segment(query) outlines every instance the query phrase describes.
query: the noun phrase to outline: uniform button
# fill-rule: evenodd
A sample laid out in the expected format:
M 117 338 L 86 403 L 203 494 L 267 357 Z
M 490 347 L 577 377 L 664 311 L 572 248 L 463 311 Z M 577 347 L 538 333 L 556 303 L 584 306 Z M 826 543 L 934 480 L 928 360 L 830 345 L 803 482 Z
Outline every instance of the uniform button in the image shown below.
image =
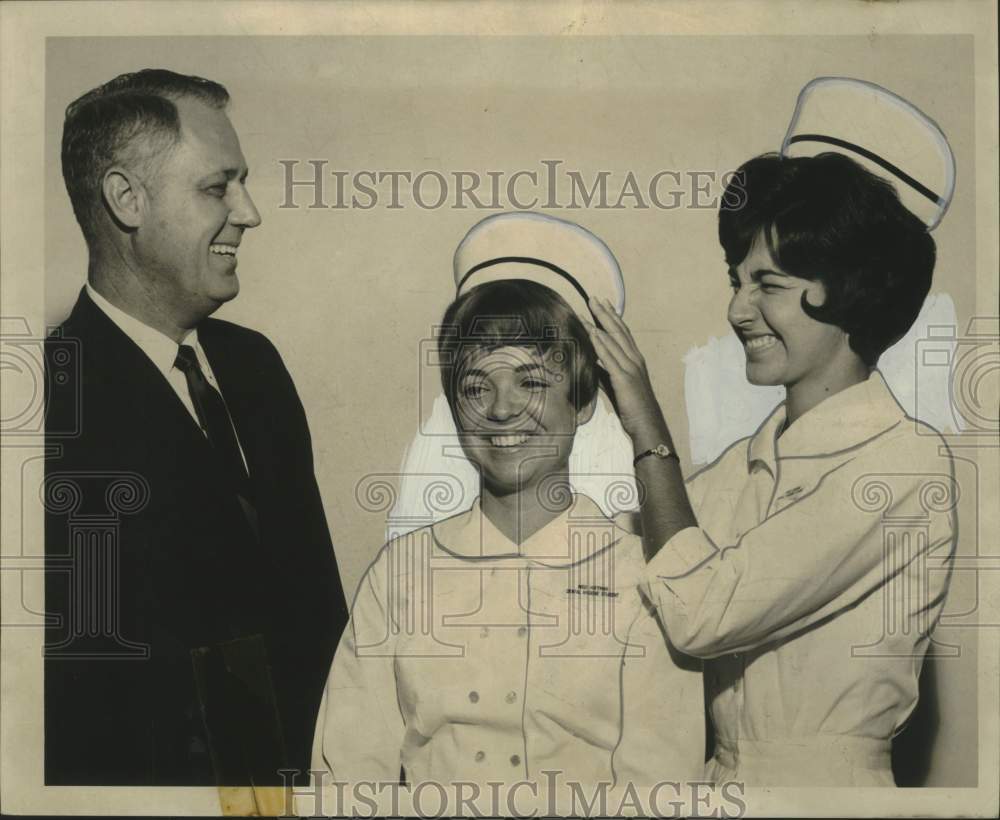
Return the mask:
M 484 638 L 488 637 L 489 633 L 489 628 L 485 626 L 481 628 L 480 635 L 483 639 Z
M 509 691 L 505 697 L 505 701 L 509 704 L 515 703 L 517 699 L 517 694 L 513 691 Z
M 524 626 L 520 626 L 517 631 L 518 636 L 523 637 L 527 634 L 527 627 Z
M 484 760 L 486 755 L 484 751 L 477 751 L 475 755 L 475 761 L 480 762 Z
M 474 690 L 469 692 L 468 696 L 471 703 L 476 703 L 479 701 L 479 693 Z
M 516 766 L 520 765 L 521 760 L 519 755 L 515 754 L 510 757 L 510 762 L 512 766 Z

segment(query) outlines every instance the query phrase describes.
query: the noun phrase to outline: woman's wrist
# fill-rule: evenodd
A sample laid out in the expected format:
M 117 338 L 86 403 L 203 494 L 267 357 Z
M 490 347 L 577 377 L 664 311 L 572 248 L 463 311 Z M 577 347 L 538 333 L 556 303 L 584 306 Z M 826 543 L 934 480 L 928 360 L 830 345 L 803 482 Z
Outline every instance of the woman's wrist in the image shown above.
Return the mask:
M 657 419 L 647 419 L 631 426 L 631 430 L 627 431 L 633 443 L 634 456 L 642 453 L 662 444 L 667 445 L 671 450 L 675 451 L 672 439 L 665 421 L 661 416 Z

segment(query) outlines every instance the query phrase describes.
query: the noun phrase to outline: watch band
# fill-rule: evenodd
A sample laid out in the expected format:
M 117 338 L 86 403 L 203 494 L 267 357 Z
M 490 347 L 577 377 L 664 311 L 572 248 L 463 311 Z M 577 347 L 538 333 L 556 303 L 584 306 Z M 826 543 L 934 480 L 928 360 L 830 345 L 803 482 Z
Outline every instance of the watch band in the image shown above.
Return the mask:
M 664 443 L 660 443 L 654 447 L 639 454 L 633 459 L 633 466 L 635 467 L 639 461 L 649 456 L 655 456 L 662 459 L 669 458 L 673 458 L 679 460 L 678 456 Z

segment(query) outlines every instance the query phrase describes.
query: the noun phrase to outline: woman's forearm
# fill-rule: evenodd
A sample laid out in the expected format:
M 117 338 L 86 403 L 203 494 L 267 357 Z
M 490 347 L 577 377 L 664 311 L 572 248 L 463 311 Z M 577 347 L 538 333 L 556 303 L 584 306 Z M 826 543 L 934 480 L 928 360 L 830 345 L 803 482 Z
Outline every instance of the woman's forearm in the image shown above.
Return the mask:
M 650 455 L 640 459 L 636 465 L 636 478 L 640 491 L 640 509 L 643 533 L 643 548 L 646 561 L 651 560 L 669 539 L 680 530 L 698 525 L 687 495 L 679 460 L 675 455 L 664 457 Z M 636 456 L 664 443 L 675 454 L 675 448 L 667 426 L 661 415 L 659 420 L 644 426 L 631 435 Z
M 644 359 L 627 327 L 609 303 L 594 298 L 590 303 L 596 319 L 601 323 L 601 327 L 585 322 L 601 365 L 609 376 L 616 411 L 633 444 L 634 455 L 638 456 L 661 444 L 666 445 L 672 453 L 676 452 L 662 410 L 653 390 Z M 674 534 L 697 523 L 686 492 L 677 456 L 647 455 L 636 462 L 636 478 L 639 485 L 645 559 L 649 561 Z

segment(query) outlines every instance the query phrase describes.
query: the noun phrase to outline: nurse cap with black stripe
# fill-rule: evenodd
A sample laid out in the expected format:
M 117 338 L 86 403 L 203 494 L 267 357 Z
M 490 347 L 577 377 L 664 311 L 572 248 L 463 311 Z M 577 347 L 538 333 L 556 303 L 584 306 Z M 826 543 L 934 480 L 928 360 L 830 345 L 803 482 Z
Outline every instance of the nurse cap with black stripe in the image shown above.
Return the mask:
M 821 77 L 810 81 L 800 92 L 792 119 L 781 147 L 781 155 L 791 157 L 807 157 L 830 151 L 845 154 L 876 175 L 893 183 L 902 204 L 933 230 L 940 222 L 952 199 L 955 183 L 955 160 L 945 135 L 936 123 L 906 100 L 878 85 L 865 81 L 841 77 Z
M 487 217 L 471 228 L 459 245 L 454 256 L 454 274 L 458 297 L 479 285 L 489 282 L 515 279 L 532 281 L 548 287 L 559 294 L 579 317 L 590 322 L 594 320 L 587 303 L 589 297 L 601 297 L 609 300 L 620 316 L 624 309 L 624 284 L 619 264 L 610 250 L 601 239 L 575 223 L 534 212 L 508 212 Z

